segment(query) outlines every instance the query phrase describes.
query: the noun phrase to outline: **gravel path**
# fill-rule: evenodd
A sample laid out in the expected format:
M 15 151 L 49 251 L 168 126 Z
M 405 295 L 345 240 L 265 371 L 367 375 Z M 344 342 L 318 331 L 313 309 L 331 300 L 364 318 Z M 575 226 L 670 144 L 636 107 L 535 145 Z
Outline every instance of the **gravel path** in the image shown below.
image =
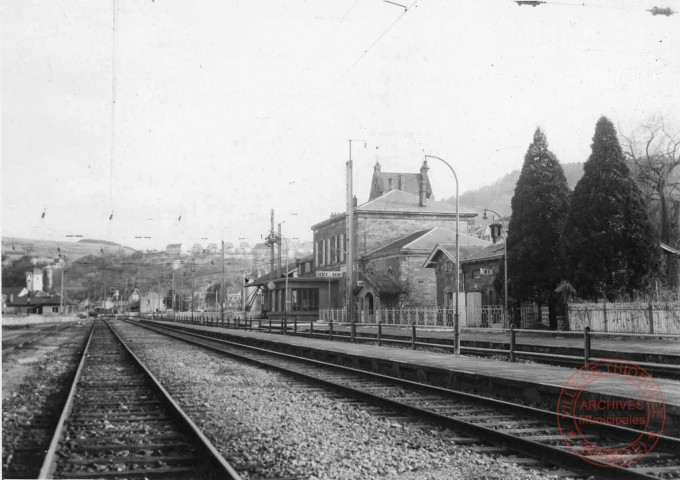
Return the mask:
M 139 327 L 117 323 L 119 329 L 162 382 L 176 397 L 230 463 L 242 472 L 243 478 L 374 479 L 380 478 L 401 479 L 539 479 L 548 478 L 545 472 L 525 469 L 470 450 L 447 439 L 447 432 L 436 428 L 423 428 L 395 422 L 374 416 L 358 407 L 338 401 L 322 392 L 300 387 L 281 374 L 269 372 L 208 353 L 180 342 L 149 332 L 141 333 Z

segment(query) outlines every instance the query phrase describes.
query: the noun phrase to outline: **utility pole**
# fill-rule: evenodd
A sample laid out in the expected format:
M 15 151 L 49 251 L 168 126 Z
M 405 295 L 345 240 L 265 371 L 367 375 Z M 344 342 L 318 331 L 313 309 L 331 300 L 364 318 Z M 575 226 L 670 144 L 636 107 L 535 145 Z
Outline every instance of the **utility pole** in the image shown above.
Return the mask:
M 346 228 L 347 254 L 346 301 L 346 322 L 352 323 L 353 312 L 352 303 L 353 277 L 353 253 L 354 245 L 353 238 L 354 234 L 353 229 L 353 175 L 352 169 L 353 169 L 351 154 L 351 144 L 352 140 L 349 140 L 349 158 L 346 164 L 346 207 L 347 211 L 346 218 Z
M 224 247 L 224 241 L 222 237 L 221 248 L 222 274 L 220 288 L 220 303 L 221 321 L 224 325 L 224 303 L 225 297 L 224 284 L 225 270 Z
M 278 268 L 276 277 L 279 278 L 281 274 L 282 270 L 282 247 L 280 242 L 278 242 Z M 278 223 L 278 235 L 280 239 L 281 237 L 281 223 Z
M 190 270 L 192 275 L 191 281 L 192 279 L 192 283 L 191 304 L 191 318 L 193 322 L 194 316 L 194 301 L 195 293 L 194 295 L 195 289 L 194 291 L 195 285 L 194 281 L 195 279 L 195 269 L 196 271 L 195 265 L 191 264 Z
M 273 279 L 275 276 L 275 272 L 274 268 L 275 264 L 275 246 L 273 241 L 270 246 L 270 279 Z M 274 209 L 271 210 L 270 232 L 274 233 Z
M 63 309 L 64 289 L 64 277 L 65 261 L 65 257 L 63 257 L 64 261 L 61 266 L 61 286 L 60 307 L 60 314 L 63 315 L 64 313 Z
M 346 164 L 346 206 L 347 210 L 346 219 L 346 225 L 347 257 L 346 261 L 347 265 L 346 288 L 346 297 L 345 301 L 346 307 L 346 321 L 353 324 L 353 307 L 352 303 L 354 280 L 354 211 L 353 180 L 352 141 L 364 141 L 364 149 L 366 146 L 366 140 L 349 139 L 349 158 Z

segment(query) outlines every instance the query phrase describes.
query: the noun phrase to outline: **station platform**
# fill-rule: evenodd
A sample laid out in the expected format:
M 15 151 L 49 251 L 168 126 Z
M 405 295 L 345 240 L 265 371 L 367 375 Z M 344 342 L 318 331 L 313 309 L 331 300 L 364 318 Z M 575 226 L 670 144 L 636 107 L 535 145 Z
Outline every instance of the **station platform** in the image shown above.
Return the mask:
M 421 382 L 549 409 L 556 409 L 559 397 L 562 391 L 573 393 L 571 387 L 565 387 L 576 368 L 521 362 L 513 363 L 499 360 L 401 348 L 379 347 L 375 345 L 332 341 L 301 336 L 284 335 L 156 320 L 143 320 L 144 323 L 157 323 L 193 331 L 217 333 L 222 338 L 245 344 L 267 348 L 277 351 Z M 645 400 L 645 393 L 634 381 L 619 381 L 595 382 L 580 394 L 583 400 Z M 680 380 L 658 378 L 654 380 L 662 393 L 666 414 L 665 435 L 680 436 Z M 622 351 L 632 348 L 620 339 Z
M 635 335 L 600 334 L 591 332 L 590 336 L 591 356 L 597 358 L 614 358 L 630 361 L 680 365 L 680 338 L 675 338 Z M 518 329 L 516 333 L 516 348 L 521 351 L 534 352 L 548 352 L 563 355 L 582 356 L 584 345 L 583 333 L 579 332 L 544 331 L 540 333 Z M 498 349 L 508 349 L 510 342 L 510 334 L 507 330 L 479 329 L 469 330 L 463 329 L 461 333 L 461 346 L 466 347 Z M 445 329 L 434 327 L 418 326 L 418 342 L 435 343 L 448 340 L 452 344 L 451 328 Z M 397 326 L 383 325 L 382 330 L 382 339 L 396 338 L 409 340 L 411 334 L 411 326 Z M 377 326 L 358 324 L 357 332 L 366 335 L 377 336 Z M 345 325 L 334 325 L 334 332 L 349 334 L 349 327 Z M 314 327 L 316 332 L 328 331 L 328 324 L 316 323 Z M 302 323 L 301 329 L 307 328 Z

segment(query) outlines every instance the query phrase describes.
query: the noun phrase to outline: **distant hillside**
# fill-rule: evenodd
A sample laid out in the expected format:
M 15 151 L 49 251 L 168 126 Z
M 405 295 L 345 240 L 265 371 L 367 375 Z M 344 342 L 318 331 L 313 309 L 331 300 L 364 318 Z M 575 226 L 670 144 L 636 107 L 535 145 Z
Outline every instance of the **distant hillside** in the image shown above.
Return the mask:
M 114 242 L 107 241 L 103 240 L 91 239 L 82 239 L 77 241 L 79 242 L 77 243 L 87 243 L 105 245 L 116 246 L 120 246 L 120 245 Z
M 514 193 L 515 187 L 520 175 L 520 170 L 514 170 L 491 185 L 483 187 L 479 189 L 461 194 L 459 199 L 461 207 L 469 208 L 477 211 L 481 213 L 486 208 L 496 211 L 505 216 L 511 214 L 511 200 Z M 562 166 L 570 189 L 573 190 L 576 184 L 583 174 L 583 163 L 562 164 Z M 455 197 L 451 197 L 449 201 L 455 202 Z
M 52 258 L 57 257 L 60 253 L 67 256 L 71 261 L 89 255 L 94 255 L 101 254 L 102 250 L 108 254 L 119 254 L 128 255 L 134 253 L 134 249 L 122 246 L 109 242 L 93 241 L 94 243 L 80 241 L 76 242 L 68 241 L 60 242 L 49 240 L 28 239 L 15 237 L 10 237 L 2 236 L 2 252 L 15 251 L 24 251 L 33 256 Z

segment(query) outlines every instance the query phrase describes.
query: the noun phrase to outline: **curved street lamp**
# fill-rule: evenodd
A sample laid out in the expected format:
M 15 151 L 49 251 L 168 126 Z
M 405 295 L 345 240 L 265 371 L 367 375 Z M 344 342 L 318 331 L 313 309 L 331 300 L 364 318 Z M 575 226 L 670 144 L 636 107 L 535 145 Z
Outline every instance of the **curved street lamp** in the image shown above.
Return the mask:
M 507 255 L 507 229 L 505 223 L 502 216 L 498 213 L 493 210 L 484 208 L 483 220 L 487 220 L 488 218 L 487 212 L 497 215 L 501 221 L 506 235 L 505 239 L 503 240 L 504 244 L 504 324 L 507 323 L 508 315 L 508 282 Z
M 459 192 L 458 179 L 456 173 L 449 163 L 439 157 L 430 155 L 425 155 L 425 161 L 429 158 L 435 159 L 441 161 L 450 169 L 454 176 L 456 189 L 456 229 L 455 233 L 456 253 L 456 295 L 454 321 L 454 354 L 460 354 L 460 329 L 459 314 L 460 272 L 460 259 L 459 236 Z

